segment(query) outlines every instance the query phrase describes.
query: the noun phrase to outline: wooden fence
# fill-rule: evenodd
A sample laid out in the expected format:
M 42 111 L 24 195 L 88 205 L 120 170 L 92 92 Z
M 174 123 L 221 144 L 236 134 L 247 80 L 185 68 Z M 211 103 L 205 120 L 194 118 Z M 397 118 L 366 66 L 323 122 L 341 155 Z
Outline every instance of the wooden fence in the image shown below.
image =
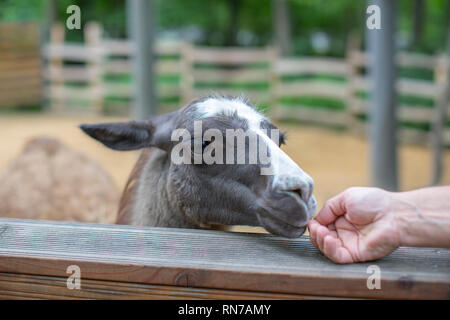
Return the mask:
M 29 105 L 41 103 L 41 91 L 42 91 L 40 58 L 39 51 L 39 29 L 37 23 L 23 23 L 19 24 L 13 23 L 0 23 L 0 107 Z
M 367 103 L 371 85 L 367 76 L 368 58 L 365 53 L 350 47 L 345 59 L 309 57 L 282 58 L 274 48 L 222 48 L 200 47 L 180 42 L 158 42 L 155 49 L 158 100 L 161 111 L 170 111 L 196 97 L 214 93 L 234 95 L 245 94 L 252 102 L 264 107 L 268 107 L 272 117 L 276 119 L 295 119 L 322 125 L 343 127 L 358 133 L 366 133 Z M 84 29 L 85 43 L 65 43 L 65 27 L 57 24 L 52 27 L 50 43 L 41 49 L 47 63 L 42 73 L 45 80 L 44 94 L 54 112 L 118 112 L 127 113 L 134 96 L 132 72 L 133 43 L 126 40 L 102 39 L 102 27 L 96 23 L 88 23 Z M 430 140 L 430 128 L 436 120 L 440 104 L 445 104 L 447 119 L 450 115 L 448 102 L 449 60 L 440 56 L 429 56 L 406 53 L 401 53 L 396 57 L 400 72 L 397 87 L 399 98 L 398 118 L 401 124 L 399 137 L 403 140 L 427 144 Z M 0 105 L 15 103 L 19 104 L 40 99 L 41 85 L 38 53 L 30 49 L 37 47 L 36 25 L 23 26 L 24 39 L 35 39 L 20 47 L 17 39 L 5 38 L 3 31 L 0 46 L 11 48 L 0 52 L 0 70 L 7 70 L 0 73 Z M 443 133 L 444 144 L 450 147 L 450 128 L 447 123 Z
M 182 94 L 183 102 L 187 102 L 194 98 L 209 95 L 215 92 L 219 92 L 225 95 L 235 96 L 244 95 L 250 99 L 253 103 L 261 105 L 266 105 L 270 103 L 271 98 L 270 93 L 271 69 L 272 63 L 276 58 L 276 51 L 270 47 L 257 49 L 239 48 L 222 48 L 200 47 L 187 44 L 183 47 L 182 55 L 184 67 L 182 77 Z
M 408 53 L 399 53 L 396 57 L 396 63 L 400 72 L 397 82 L 397 118 L 400 123 L 400 139 L 412 142 L 426 143 L 430 140 L 428 128 L 433 124 L 435 114 L 439 109 L 438 103 L 442 103 L 442 97 L 446 96 L 447 83 L 450 79 L 448 66 L 449 60 L 442 56 L 431 56 Z M 350 51 L 348 59 L 351 75 L 349 79 L 349 95 L 348 106 L 353 118 L 360 118 L 368 115 L 368 97 L 371 87 L 370 80 L 367 74 L 369 59 L 367 54 L 359 51 Z M 417 76 L 403 75 L 402 71 L 428 75 L 428 79 L 424 79 Z M 447 126 L 444 136 L 446 145 L 450 145 L 450 127 Z M 353 129 L 360 131 L 365 131 L 363 122 L 353 123 Z M 446 104 L 446 115 L 449 120 L 450 110 L 448 100 L 444 99 Z
M 272 112 L 273 117 L 285 119 L 295 119 L 319 124 L 343 127 L 355 132 L 365 134 L 368 114 L 368 98 L 371 89 L 367 71 L 369 67 L 367 53 L 352 49 L 348 53 L 346 59 L 306 57 L 286 58 L 280 58 L 276 60 L 274 68 L 275 79 L 273 83 L 272 90 L 274 96 Z M 445 103 L 447 119 L 450 119 L 450 107 L 448 98 L 449 60 L 443 56 L 430 56 L 407 53 L 399 53 L 396 59 L 400 72 L 397 82 L 398 106 L 397 118 L 400 123 L 399 138 L 404 141 L 427 144 L 431 138 L 429 129 L 437 119 L 435 115 L 439 112 L 439 103 Z M 444 131 L 444 143 L 450 147 L 450 126 L 447 125 Z M 425 74 L 428 79 L 413 78 L 411 74 Z
M 164 43 L 158 42 L 155 49 L 158 99 L 162 111 L 172 110 L 194 98 L 214 93 L 233 95 L 245 94 L 252 102 L 262 106 L 268 106 L 272 117 L 276 119 L 295 119 L 322 125 L 343 127 L 358 133 L 366 133 L 367 105 L 371 85 L 367 76 L 368 59 L 366 54 L 350 47 L 346 59 L 307 57 L 281 58 L 274 48 L 222 48 L 200 47 L 180 42 Z M 64 29 L 62 25 L 55 25 L 52 30 L 52 42 L 44 48 L 44 55 L 50 62 L 45 73 L 47 81 L 46 96 L 50 99 L 53 111 L 80 110 L 74 106 L 97 112 L 127 110 L 133 98 L 132 68 L 133 44 L 125 40 L 102 39 L 101 25 L 90 23 L 85 27 L 85 44 L 64 43 Z M 406 53 L 400 53 L 396 58 L 400 70 L 417 70 L 426 75 L 426 80 L 400 73 L 398 80 L 400 139 L 412 142 L 427 143 L 438 102 L 447 104 L 447 116 L 450 115 L 445 89 L 449 80 L 448 59 L 438 56 L 429 56 Z M 450 129 L 447 125 L 443 133 L 445 145 L 450 146 Z
M 349 124 L 350 118 L 345 105 L 348 95 L 348 86 L 346 82 L 348 75 L 348 68 L 344 60 L 331 58 L 299 57 L 297 58 L 281 58 L 276 60 L 274 68 L 275 79 L 273 88 L 274 100 L 272 113 L 273 117 L 280 119 L 293 119 L 320 124 L 345 127 Z
M 0 218 L 0 299 L 199 299 L 309 299 L 332 298 L 419 299 L 448 299 L 450 292 L 450 250 L 442 249 L 401 247 L 387 257 L 373 262 L 344 265 L 337 265 L 327 259 L 312 245 L 307 237 L 288 239 L 265 234 L 250 234 L 175 228 L 160 228 L 12 219 Z M 370 273 L 368 267 L 374 264 L 380 268 L 380 289 L 368 289 Z M 80 288 L 68 289 L 67 279 L 74 271 L 68 272 L 68 266 L 79 266 Z
M 52 26 L 51 43 L 43 48 L 43 55 L 50 62 L 45 74 L 47 83 L 46 90 L 46 97 L 50 100 L 53 111 L 60 112 L 74 111 L 78 112 L 83 109 L 100 113 L 106 109 L 119 110 L 126 110 L 130 105 L 133 98 L 132 63 L 132 58 L 135 49 L 133 43 L 123 40 L 101 39 L 102 31 L 101 26 L 96 23 L 89 23 L 85 28 L 85 44 L 64 42 L 64 26 L 59 24 Z M 155 54 L 161 59 L 157 60 L 156 69 L 158 76 L 179 76 L 180 70 L 180 61 L 181 43 L 158 43 Z M 159 102 L 163 105 L 163 109 L 174 108 L 179 105 L 180 86 L 179 79 L 168 84 L 164 83 L 158 87 Z

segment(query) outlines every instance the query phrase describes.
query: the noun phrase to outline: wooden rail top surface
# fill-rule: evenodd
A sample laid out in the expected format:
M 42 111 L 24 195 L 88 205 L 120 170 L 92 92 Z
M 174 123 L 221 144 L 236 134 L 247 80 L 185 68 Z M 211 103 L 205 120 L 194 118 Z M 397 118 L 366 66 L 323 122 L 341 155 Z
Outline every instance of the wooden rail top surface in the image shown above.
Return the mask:
M 387 257 L 373 262 L 347 265 L 338 265 L 331 262 L 312 246 L 308 238 L 289 239 L 263 234 L 252 234 L 186 229 L 158 228 L 12 219 L 0 218 L 0 297 L 9 296 L 5 292 L 10 292 L 33 277 L 34 284 L 42 285 L 45 278 L 46 286 L 51 286 L 51 282 L 59 283 L 61 295 L 70 290 L 61 285 L 69 276 L 66 272 L 68 265 L 78 265 L 81 270 L 82 289 L 84 284 L 100 282 L 112 291 L 119 286 L 138 285 L 148 294 L 157 288 L 173 288 L 172 293 L 182 288 L 203 289 L 207 298 L 209 292 L 233 292 L 232 296 L 241 297 L 238 292 L 245 292 L 252 297 L 258 297 L 263 293 L 268 297 L 344 297 L 367 298 L 450 298 L 450 250 L 427 248 L 400 248 Z M 367 289 L 367 279 L 373 273 L 368 273 L 367 267 L 376 264 L 381 270 L 381 289 Z M 24 295 L 35 286 L 25 286 L 20 290 Z

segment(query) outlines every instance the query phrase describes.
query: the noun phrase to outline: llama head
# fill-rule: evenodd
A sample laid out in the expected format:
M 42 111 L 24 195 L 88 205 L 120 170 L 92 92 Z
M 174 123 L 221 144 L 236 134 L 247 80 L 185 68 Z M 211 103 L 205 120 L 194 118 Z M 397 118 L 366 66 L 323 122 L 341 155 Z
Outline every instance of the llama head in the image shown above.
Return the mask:
M 308 220 L 314 215 L 316 208 L 316 201 L 313 195 L 313 181 L 280 147 L 284 142 L 284 135 L 265 117 L 240 98 L 208 97 L 196 100 L 174 112 L 154 117 L 148 120 L 116 123 L 84 124 L 80 126 L 83 131 L 110 148 L 117 150 L 132 150 L 149 147 L 155 147 L 165 151 L 169 160 L 166 186 L 171 202 L 176 204 L 184 214 L 199 225 L 217 224 L 262 226 L 271 233 L 292 238 L 298 237 L 304 233 Z

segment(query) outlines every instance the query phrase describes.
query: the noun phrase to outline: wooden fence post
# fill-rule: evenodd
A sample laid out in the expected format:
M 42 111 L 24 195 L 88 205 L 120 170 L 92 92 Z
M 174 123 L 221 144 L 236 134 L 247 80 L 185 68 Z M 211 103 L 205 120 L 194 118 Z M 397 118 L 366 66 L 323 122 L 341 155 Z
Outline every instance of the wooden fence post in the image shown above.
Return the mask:
M 432 173 L 431 184 L 435 185 L 440 183 L 443 169 L 442 164 L 443 134 L 447 116 L 447 110 L 449 105 L 450 87 L 450 60 L 446 54 L 440 56 L 437 60 L 434 72 L 435 81 L 437 85 L 437 89 L 435 102 L 436 102 L 433 113 L 431 136 L 431 145 L 433 154 L 432 157 Z
M 381 9 L 382 14 L 381 19 L 382 28 L 378 30 L 366 30 L 370 55 L 370 77 L 372 81 L 371 86 L 370 113 L 371 175 L 372 185 L 393 191 L 398 190 L 397 163 L 397 139 L 396 134 L 397 130 L 396 111 L 396 88 L 395 39 L 394 37 L 395 33 L 396 9 L 397 1 L 391 0 L 378 0 L 376 3 Z M 375 3 L 375 1 L 370 0 L 368 4 Z
M 276 45 L 268 48 L 269 52 L 269 108 L 268 113 L 270 117 L 277 118 L 277 110 L 279 102 L 277 92 L 279 85 L 281 81 L 280 77 L 278 76 L 277 67 L 277 62 L 281 57 L 281 51 L 280 46 Z
M 65 103 L 64 98 L 64 81 L 62 76 L 63 68 L 63 62 L 61 57 L 50 57 L 50 60 L 48 64 L 48 73 L 51 79 L 50 81 L 49 96 L 51 110 L 54 112 L 60 113 L 64 111 L 64 107 Z M 50 49 L 51 51 L 53 46 L 63 46 L 64 42 L 65 34 L 65 26 L 61 23 L 56 23 L 52 25 L 50 35 Z M 61 96 L 54 94 L 57 90 L 61 95 Z
M 361 127 L 363 127 L 356 118 L 357 112 L 357 102 L 355 98 L 355 90 L 354 83 L 358 74 L 358 65 L 356 59 L 355 54 L 360 51 L 360 43 L 361 41 L 359 37 L 352 33 L 350 33 L 347 40 L 346 57 L 346 61 L 348 70 L 347 81 L 347 110 L 346 110 L 348 117 L 347 116 L 348 121 L 347 128 L 352 132 L 357 132 L 361 131 Z
M 127 5 L 130 34 L 132 40 L 136 46 L 136 50 L 133 59 L 133 74 L 134 90 L 133 117 L 136 119 L 146 119 L 156 114 L 158 108 L 158 104 L 156 96 L 155 87 L 154 67 L 155 57 L 153 46 L 154 38 L 154 30 L 155 25 L 154 20 L 153 0 L 128 0 Z
M 44 16 L 44 22 L 41 27 L 40 48 L 44 48 L 51 43 L 51 37 L 52 27 L 55 22 L 55 0 L 48 0 L 46 6 Z M 51 109 L 50 99 L 45 94 L 47 87 L 46 81 L 48 80 L 45 74 L 49 74 L 50 66 L 50 61 L 41 53 L 41 63 L 42 69 L 41 74 L 42 82 L 41 89 L 43 94 L 42 97 L 42 103 L 45 110 Z
M 94 113 L 101 114 L 103 107 L 103 88 L 102 83 L 103 75 L 101 71 L 101 67 L 104 55 L 104 51 L 101 45 L 102 27 L 98 22 L 90 22 L 85 25 L 84 32 L 85 42 L 90 54 L 87 63 L 87 70 L 89 75 L 90 101 L 90 105 Z
M 276 36 L 276 43 L 279 48 L 281 56 L 288 56 L 292 54 L 291 22 L 290 15 L 289 1 L 285 0 L 272 0 L 273 29 Z
M 181 89 L 181 99 L 182 104 L 186 104 L 194 98 L 194 93 L 193 95 L 195 85 L 193 75 L 193 69 L 195 68 L 194 63 L 194 49 L 192 44 L 185 42 L 181 47 L 181 53 L 180 57 L 181 63 L 181 77 L 180 81 Z

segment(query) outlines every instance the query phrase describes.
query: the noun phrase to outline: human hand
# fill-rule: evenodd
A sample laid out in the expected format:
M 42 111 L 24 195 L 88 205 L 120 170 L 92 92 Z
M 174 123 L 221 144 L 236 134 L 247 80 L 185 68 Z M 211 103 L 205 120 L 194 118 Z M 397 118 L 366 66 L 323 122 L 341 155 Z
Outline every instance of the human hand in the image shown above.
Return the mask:
M 376 188 L 354 187 L 348 189 L 335 197 L 327 201 L 316 217 L 308 223 L 309 232 L 311 241 L 323 254 L 336 263 L 350 263 L 374 260 L 386 256 L 400 246 L 400 231 L 395 218 L 395 212 L 401 204 L 395 200 L 395 194 Z

